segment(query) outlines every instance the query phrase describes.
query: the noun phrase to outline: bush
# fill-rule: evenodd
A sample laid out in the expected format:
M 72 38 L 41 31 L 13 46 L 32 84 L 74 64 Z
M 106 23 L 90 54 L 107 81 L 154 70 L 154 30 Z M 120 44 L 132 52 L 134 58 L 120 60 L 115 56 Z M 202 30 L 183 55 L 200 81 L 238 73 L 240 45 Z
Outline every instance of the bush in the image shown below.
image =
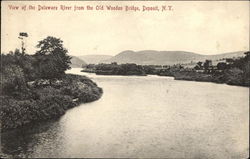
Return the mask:
M 1 79 L 0 83 L 2 87 L 1 88 L 1 93 L 3 93 L 7 95 L 10 95 L 17 91 L 22 91 L 26 89 L 27 89 L 23 71 L 19 66 L 15 65 L 9 65 L 5 67 L 1 71 L 1 75 L 2 79 Z

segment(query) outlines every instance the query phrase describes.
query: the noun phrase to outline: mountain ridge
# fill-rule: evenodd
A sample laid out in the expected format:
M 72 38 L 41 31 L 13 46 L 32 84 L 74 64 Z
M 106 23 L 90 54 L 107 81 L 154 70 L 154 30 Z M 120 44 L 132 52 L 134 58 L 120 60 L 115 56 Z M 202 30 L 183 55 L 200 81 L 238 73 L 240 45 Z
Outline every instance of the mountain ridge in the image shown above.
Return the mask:
M 171 65 L 181 63 L 190 63 L 191 61 L 196 62 L 201 61 L 205 61 L 206 59 L 213 60 L 219 60 L 225 58 L 230 58 L 244 56 L 244 54 L 242 54 L 246 51 L 240 51 L 224 53 L 220 54 L 210 55 L 204 55 L 192 52 L 184 51 L 163 51 L 149 50 L 135 51 L 129 50 L 125 50 L 114 56 L 109 59 L 100 62 L 107 63 L 115 62 L 120 63 L 134 63 L 142 65 Z
M 70 67 L 73 68 L 80 68 L 83 66 L 81 65 L 86 65 L 87 63 L 81 59 L 75 56 L 71 56 L 72 58 L 71 57 L 71 62 Z
M 104 60 L 106 60 L 111 58 L 114 56 L 108 55 L 104 55 L 92 54 L 94 55 L 89 55 L 77 56 L 78 58 L 84 61 L 88 64 L 97 64 Z

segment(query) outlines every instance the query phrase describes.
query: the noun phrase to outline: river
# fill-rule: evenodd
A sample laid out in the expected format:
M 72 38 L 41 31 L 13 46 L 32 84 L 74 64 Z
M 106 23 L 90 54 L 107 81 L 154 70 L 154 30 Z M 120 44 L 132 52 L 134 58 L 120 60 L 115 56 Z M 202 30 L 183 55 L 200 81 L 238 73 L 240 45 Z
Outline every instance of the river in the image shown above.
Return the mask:
M 245 87 L 231 86 L 224 84 L 219 84 L 204 82 L 182 81 L 177 81 L 170 77 L 150 76 L 104 76 L 80 72 L 80 69 L 75 68 L 68 71 L 70 73 L 86 75 L 103 88 L 104 93 L 101 99 L 92 103 L 82 104 L 72 109 L 68 110 L 66 114 L 57 120 L 42 123 L 31 126 L 3 134 L 1 134 L 1 146 L 2 154 L 9 155 L 16 157 L 45 157 L 49 158 L 54 157 L 73 157 L 78 158 L 100 157 L 153 158 L 216 158 L 220 159 L 227 158 L 247 158 L 249 150 L 248 138 L 249 130 L 249 89 Z

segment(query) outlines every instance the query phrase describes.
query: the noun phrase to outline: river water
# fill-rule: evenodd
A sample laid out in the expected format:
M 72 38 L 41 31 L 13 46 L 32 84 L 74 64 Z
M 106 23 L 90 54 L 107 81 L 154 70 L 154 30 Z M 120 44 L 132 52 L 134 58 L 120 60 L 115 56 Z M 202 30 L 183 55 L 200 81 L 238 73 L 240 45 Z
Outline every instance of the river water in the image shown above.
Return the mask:
M 82 158 L 93 157 L 110 157 L 114 158 L 118 157 L 155 158 L 216 158 L 220 159 L 225 158 L 247 158 L 249 150 L 248 138 L 249 130 L 249 89 L 244 87 L 232 86 L 227 85 L 202 82 L 184 81 L 177 81 L 170 77 L 150 76 L 104 76 L 80 72 L 80 69 L 75 68 L 68 71 L 70 73 L 86 75 L 96 82 L 104 90 L 104 94 L 100 100 L 90 103 L 81 105 L 67 111 L 67 113 L 58 120 L 46 122 L 7 133 L 1 135 L 1 146 L 2 154 L 18 157 L 78 157 Z

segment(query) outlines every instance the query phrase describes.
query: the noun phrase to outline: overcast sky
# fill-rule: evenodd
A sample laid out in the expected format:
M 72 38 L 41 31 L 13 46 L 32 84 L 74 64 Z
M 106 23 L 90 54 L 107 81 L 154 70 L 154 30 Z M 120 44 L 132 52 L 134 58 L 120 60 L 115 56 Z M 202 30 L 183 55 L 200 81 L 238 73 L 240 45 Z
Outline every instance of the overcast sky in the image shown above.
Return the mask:
M 249 50 L 249 2 L 245 1 L 235 2 L 230 1 L 196 2 L 187 1 L 181 2 L 164 2 L 160 1 L 156 2 L 135 2 L 131 1 L 125 2 L 81 2 L 77 1 L 67 2 L 57 2 L 53 1 L 49 2 L 30 2 L 32 1 L 20 2 L 15 1 L 11 2 L 2 2 L 2 17 L 1 52 L 7 52 L 16 48 L 20 48 L 20 41 L 18 38 L 19 32 L 26 32 L 30 35 L 27 39 L 27 50 L 30 54 L 34 53 L 36 43 L 49 35 L 61 38 L 64 42 L 65 47 L 69 50 L 69 54 L 74 55 L 104 54 L 113 55 L 125 50 L 132 50 L 137 51 L 141 50 L 178 51 L 176 50 L 189 51 L 204 54 L 214 54 L 237 51 Z M 70 6 L 79 5 L 77 6 L 96 5 L 110 5 L 117 6 L 134 5 L 139 7 L 146 6 L 154 6 L 171 5 L 174 11 L 158 12 L 154 11 L 148 12 L 102 11 L 63 11 L 59 10 L 55 11 L 25 11 L 19 10 L 17 11 L 9 10 L 8 5 L 36 5 L 59 6 L 64 4 Z

